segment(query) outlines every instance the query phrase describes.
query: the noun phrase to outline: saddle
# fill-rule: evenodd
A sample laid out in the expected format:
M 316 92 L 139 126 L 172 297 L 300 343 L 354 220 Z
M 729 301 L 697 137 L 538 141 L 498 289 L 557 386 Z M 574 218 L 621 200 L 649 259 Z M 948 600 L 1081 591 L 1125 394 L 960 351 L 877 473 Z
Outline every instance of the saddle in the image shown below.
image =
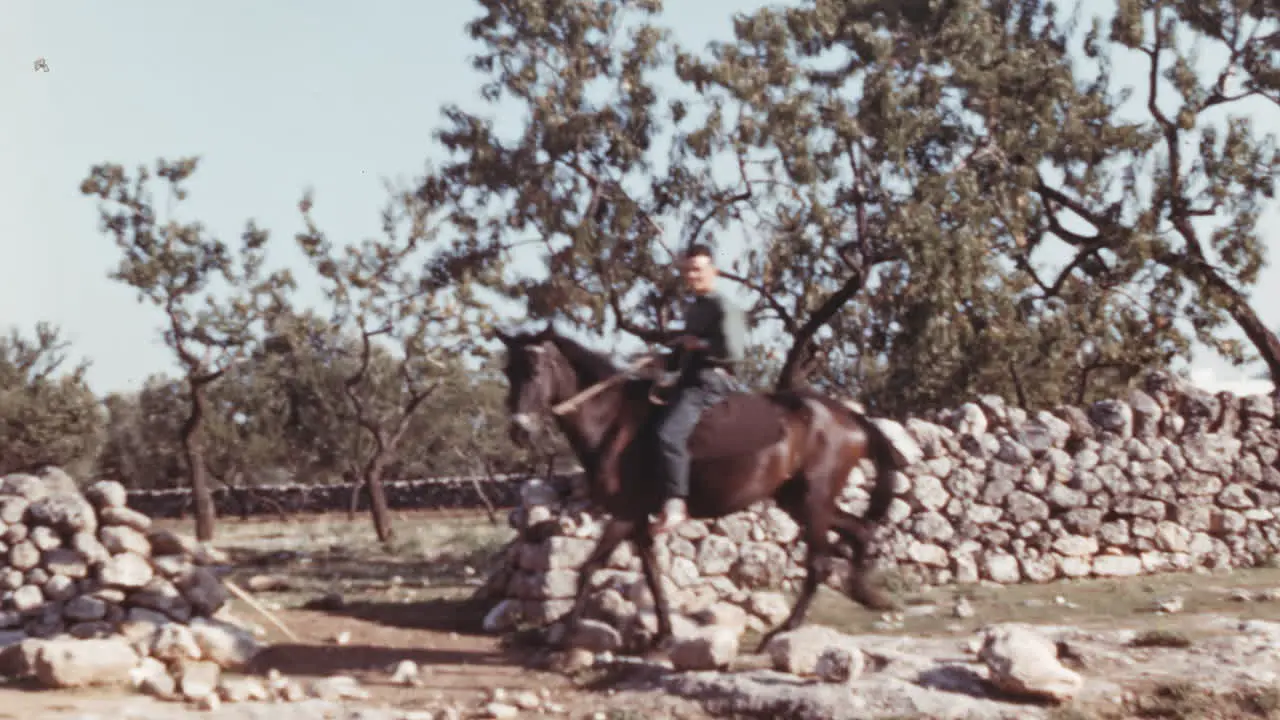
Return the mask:
M 723 400 L 704 411 L 689 439 L 688 445 L 691 459 L 711 459 L 750 453 L 781 440 L 785 431 L 783 410 L 765 396 L 749 392 L 738 392 L 727 395 Z
M 781 440 L 785 432 L 785 411 L 765 395 L 746 391 L 726 393 L 723 399 L 703 412 L 688 441 L 691 460 L 715 459 L 750 453 Z M 654 405 L 665 405 L 667 392 L 672 389 L 678 378 L 678 373 L 667 373 L 650 369 L 633 374 L 632 379 L 646 390 L 649 402 Z

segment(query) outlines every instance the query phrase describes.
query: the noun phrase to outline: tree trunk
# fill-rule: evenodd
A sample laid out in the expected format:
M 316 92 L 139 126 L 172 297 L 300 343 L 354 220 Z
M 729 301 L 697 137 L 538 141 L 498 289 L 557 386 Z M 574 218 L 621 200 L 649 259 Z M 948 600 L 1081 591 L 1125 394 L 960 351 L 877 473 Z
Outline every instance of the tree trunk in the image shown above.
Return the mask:
M 1255 347 L 1259 355 L 1268 368 L 1273 384 L 1280 389 L 1280 338 L 1265 324 L 1242 294 L 1208 264 L 1198 264 L 1188 269 L 1189 274 L 1199 278 L 1204 284 L 1228 298 L 1227 309 L 1229 313 Z
M 819 349 L 813 339 L 818 331 L 836 315 L 846 303 L 854 297 L 863 287 L 866 277 L 865 272 L 854 270 L 846 280 L 809 318 L 795 334 L 774 389 L 781 391 L 797 389 L 805 384 L 808 371 L 808 361 L 812 360 Z
M 190 412 L 181 429 L 181 443 L 188 468 L 188 478 L 193 498 L 197 539 L 201 541 L 210 541 L 214 538 L 216 512 L 204 462 L 203 449 L 200 433 L 206 409 L 205 388 L 204 383 L 190 381 Z
M 360 494 L 366 486 L 364 480 L 357 480 L 352 483 L 348 511 L 348 520 L 354 520 L 358 509 Z
M 379 455 L 375 455 L 368 467 L 366 474 L 365 481 L 370 496 L 370 508 L 376 533 L 379 541 L 385 544 L 391 541 L 394 537 L 389 510 L 382 481 L 382 477 L 385 465 L 385 459 Z

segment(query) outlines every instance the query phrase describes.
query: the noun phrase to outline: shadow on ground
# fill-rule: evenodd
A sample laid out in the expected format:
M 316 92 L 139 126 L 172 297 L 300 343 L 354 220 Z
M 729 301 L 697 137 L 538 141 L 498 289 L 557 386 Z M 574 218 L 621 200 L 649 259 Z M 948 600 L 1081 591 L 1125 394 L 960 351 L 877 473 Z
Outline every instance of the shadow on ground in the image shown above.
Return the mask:
M 439 598 L 417 601 L 346 600 L 339 602 L 332 602 L 322 598 L 307 604 L 304 609 L 323 612 L 331 616 L 352 618 L 388 627 L 456 633 L 460 635 L 489 636 L 483 629 L 483 619 L 487 609 L 484 603 L 467 597 Z
M 307 676 L 323 676 L 361 672 L 384 672 L 404 660 L 412 661 L 422 667 L 452 665 L 493 666 L 512 664 L 512 658 L 494 651 L 461 649 L 402 648 L 364 645 L 318 645 L 285 643 L 273 645 L 262 650 L 254 659 L 246 671 L 256 674 L 275 669 L 286 675 Z

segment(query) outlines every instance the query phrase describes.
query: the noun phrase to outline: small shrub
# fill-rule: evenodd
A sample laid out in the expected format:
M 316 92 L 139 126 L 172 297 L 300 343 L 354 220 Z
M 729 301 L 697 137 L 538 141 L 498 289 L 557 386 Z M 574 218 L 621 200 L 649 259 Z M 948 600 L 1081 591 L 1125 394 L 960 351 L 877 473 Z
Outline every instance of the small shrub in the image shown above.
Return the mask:
M 1177 648 L 1186 648 L 1192 646 L 1192 641 L 1184 634 L 1175 630 L 1154 629 L 1146 631 L 1136 636 L 1130 643 L 1132 647 L 1147 648 L 1154 647 Z
M 1262 718 L 1275 718 L 1280 717 L 1280 688 L 1273 686 L 1265 687 L 1251 687 L 1238 690 L 1235 694 L 1235 700 L 1244 711 Z

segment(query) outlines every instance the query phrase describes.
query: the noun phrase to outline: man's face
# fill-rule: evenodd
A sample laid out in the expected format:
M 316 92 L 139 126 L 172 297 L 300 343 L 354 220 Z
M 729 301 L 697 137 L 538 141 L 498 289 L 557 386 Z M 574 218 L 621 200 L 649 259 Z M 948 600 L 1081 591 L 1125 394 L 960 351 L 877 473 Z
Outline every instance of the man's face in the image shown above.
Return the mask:
M 710 258 L 703 254 L 683 259 L 682 269 L 685 281 L 690 290 L 698 295 L 703 295 L 711 291 L 716 275 L 716 270 Z

